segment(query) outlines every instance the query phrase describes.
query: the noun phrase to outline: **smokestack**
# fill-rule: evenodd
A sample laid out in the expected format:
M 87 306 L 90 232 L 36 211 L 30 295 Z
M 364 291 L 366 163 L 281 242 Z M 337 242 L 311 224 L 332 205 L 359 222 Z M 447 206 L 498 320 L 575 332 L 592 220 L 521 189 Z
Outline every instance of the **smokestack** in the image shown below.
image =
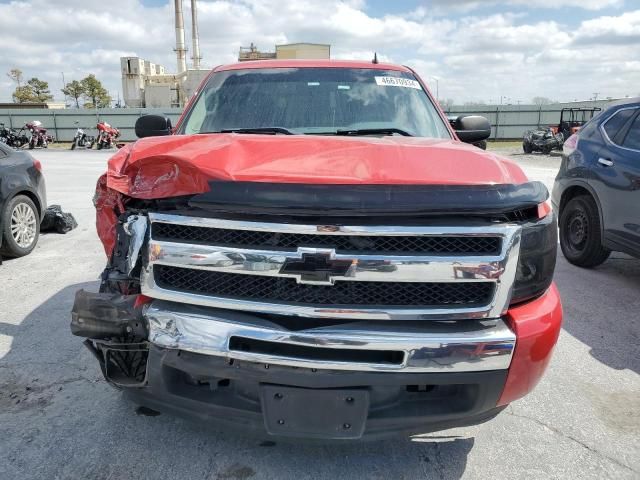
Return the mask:
M 179 74 L 186 71 L 186 56 L 185 37 L 183 13 L 183 9 L 182 0 L 175 0 L 175 19 L 176 41 L 176 48 L 175 48 L 177 59 L 177 73 Z
M 193 67 L 196 71 L 200 69 L 200 60 L 203 58 L 200 56 L 199 39 L 198 26 L 197 11 L 196 0 L 191 0 L 192 26 L 192 51 Z

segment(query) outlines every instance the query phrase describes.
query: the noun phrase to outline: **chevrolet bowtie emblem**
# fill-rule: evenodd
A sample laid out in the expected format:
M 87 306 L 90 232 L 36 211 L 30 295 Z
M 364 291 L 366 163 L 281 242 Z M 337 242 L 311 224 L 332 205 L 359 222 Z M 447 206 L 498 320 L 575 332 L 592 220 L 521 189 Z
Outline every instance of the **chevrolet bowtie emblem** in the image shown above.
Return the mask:
M 301 259 L 287 258 L 278 273 L 296 276 L 298 283 L 320 284 L 331 285 L 334 283 L 333 277 L 346 276 L 353 263 L 353 260 L 341 260 L 332 258 L 332 252 L 317 252 L 313 253 L 301 253 Z

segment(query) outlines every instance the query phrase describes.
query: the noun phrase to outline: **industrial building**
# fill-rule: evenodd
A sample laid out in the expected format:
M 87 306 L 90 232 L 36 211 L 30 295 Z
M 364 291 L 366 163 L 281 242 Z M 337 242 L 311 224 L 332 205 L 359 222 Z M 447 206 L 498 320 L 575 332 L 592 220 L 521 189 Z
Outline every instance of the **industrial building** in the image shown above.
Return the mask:
M 191 0 L 192 26 L 192 68 L 187 67 L 184 20 L 182 0 L 175 0 L 175 20 L 177 69 L 175 73 L 167 73 L 165 67 L 137 57 L 121 57 L 121 67 L 123 94 L 126 107 L 182 107 L 191 96 L 208 72 L 200 67 L 201 55 L 200 55 L 196 0 Z
M 182 0 L 175 0 L 176 73 L 171 73 L 163 66 L 138 57 L 121 57 L 121 68 L 123 95 L 126 108 L 153 108 L 182 107 L 193 94 L 209 70 L 201 68 L 200 63 L 202 58 L 200 52 L 196 0 L 191 0 L 192 67 L 187 67 L 187 50 L 185 42 L 185 30 Z M 250 47 L 240 47 L 238 61 L 269 59 L 330 59 L 330 44 L 298 43 L 275 45 L 275 52 L 261 52 L 252 42 Z
M 263 52 L 258 50 L 257 46 L 251 43 L 250 47 L 240 47 L 238 61 L 264 60 L 273 59 L 330 59 L 330 44 L 303 43 L 296 43 L 277 45 L 275 47 L 275 52 Z

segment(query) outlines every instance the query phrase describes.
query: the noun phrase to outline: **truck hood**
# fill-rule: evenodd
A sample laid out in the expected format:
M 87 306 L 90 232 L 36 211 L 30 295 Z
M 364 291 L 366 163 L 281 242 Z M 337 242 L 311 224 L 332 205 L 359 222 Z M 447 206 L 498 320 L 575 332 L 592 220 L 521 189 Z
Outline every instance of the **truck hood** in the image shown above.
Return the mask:
M 407 137 L 357 137 L 264 135 L 242 134 L 199 134 L 146 138 L 124 147 L 109 160 L 106 182 L 108 188 L 134 198 L 153 199 L 208 192 L 210 180 L 291 183 L 338 184 L 444 184 L 452 185 L 519 184 L 527 181 L 526 176 L 514 162 L 458 141 Z

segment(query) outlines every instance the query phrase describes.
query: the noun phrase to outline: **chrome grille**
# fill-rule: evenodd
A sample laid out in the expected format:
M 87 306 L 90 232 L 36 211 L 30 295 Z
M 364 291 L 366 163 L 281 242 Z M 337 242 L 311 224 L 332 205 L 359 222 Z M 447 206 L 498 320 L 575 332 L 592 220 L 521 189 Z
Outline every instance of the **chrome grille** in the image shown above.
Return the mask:
M 499 254 L 501 246 L 501 238 L 496 236 L 424 236 L 316 235 L 298 233 L 237 230 L 155 222 L 152 226 L 152 234 L 154 239 L 174 242 L 217 245 L 244 248 L 278 248 L 295 250 L 299 247 L 332 248 L 338 253 L 364 252 L 388 254 L 392 255 L 412 253 L 430 254 L 479 255 Z
M 476 306 L 488 303 L 494 290 L 494 282 L 482 282 L 395 283 L 387 282 L 337 282 L 333 285 L 319 285 L 299 284 L 293 278 L 264 276 L 244 275 L 159 265 L 154 268 L 155 281 L 160 287 L 187 292 L 264 302 L 279 302 L 313 306 L 347 306 L 352 307 L 375 306 L 400 306 L 421 308 L 439 306 Z
M 142 275 L 142 292 L 149 297 L 198 305 L 238 310 L 315 317 L 375 319 L 430 319 L 497 318 L 505 312 L 509 302 L 519 254 L 520 226 L 508 224 L 491 224 L 469 227 L 435 226 L 342 226 L 265 223 L 150 213 L 151 233 Z M 313 259 L 309 268 L 314 271 L 329 264 L 327 275 L 307 275 L 307 255 Z

